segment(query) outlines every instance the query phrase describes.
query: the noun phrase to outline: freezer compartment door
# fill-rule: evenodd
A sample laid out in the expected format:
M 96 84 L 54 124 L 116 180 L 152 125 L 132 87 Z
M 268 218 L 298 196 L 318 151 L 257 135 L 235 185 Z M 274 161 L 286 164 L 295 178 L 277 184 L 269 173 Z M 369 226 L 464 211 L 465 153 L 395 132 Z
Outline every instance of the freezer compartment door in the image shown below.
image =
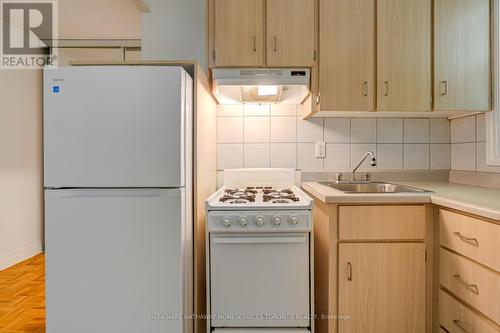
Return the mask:
M 150 66 L 83 66 L 44 70 L 44 139 L 45 187 L 183 187 L 185 182 L 186 137 L 192 135 L 191 124 L 186 127 L 186 111 L 186 98 L 190 98 L 191 83 L 186 84 L 187 73 L 180 67 Z
M 153 332 L 183 332 L 183 326 L 190 325 L 187 321 L 183 323 L 182 314 L 191 312 L 191 302 L 187 297 L 187 289 L 192 288 L 190 274 L 192 265 L 190 244 L 191 222 L 184 219 L 185 194 L 183 189 L 171 190 L 45 190 L 46 258 L 46 295 L 47 333 L 61 333 L 118 332 L 122 333 Z

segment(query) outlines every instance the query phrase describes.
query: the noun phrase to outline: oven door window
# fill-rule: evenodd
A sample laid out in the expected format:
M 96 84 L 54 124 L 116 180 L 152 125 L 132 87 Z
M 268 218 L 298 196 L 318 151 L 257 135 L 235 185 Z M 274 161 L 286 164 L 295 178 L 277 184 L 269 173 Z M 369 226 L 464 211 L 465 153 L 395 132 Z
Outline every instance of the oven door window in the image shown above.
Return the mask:
M 218 235 L 213 233 L 210 237 L 210 276 L 212 327 L 308 327 L 310 310 L 309 235 L 305 234 L 261 234 L 257 235 L 241 234 Z

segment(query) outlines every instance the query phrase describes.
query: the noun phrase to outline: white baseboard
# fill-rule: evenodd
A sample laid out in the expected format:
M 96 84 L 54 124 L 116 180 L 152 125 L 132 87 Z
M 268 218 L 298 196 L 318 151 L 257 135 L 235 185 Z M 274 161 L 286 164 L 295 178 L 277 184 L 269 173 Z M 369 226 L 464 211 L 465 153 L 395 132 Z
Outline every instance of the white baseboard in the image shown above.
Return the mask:
M 38 241 L 18 249 L 10 252 L 4 255 L 0 255 L 0 271 L 12 266 L 16 264 L 32 257 L 42 252 L 42 245 L 41 241 Z

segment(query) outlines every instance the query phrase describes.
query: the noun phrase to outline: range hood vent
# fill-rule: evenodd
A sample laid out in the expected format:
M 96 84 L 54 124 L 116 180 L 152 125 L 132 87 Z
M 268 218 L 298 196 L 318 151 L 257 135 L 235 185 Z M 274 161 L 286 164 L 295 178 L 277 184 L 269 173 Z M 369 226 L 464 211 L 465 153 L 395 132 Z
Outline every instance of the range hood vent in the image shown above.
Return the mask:
M 310 69 L 306 68 L 280 69 L 212 69 L 213 83 L 213 93 L 219 104 L 240 104 L 244 103 L 251 104 L 301 104 L 306 99 L 310 92 Z

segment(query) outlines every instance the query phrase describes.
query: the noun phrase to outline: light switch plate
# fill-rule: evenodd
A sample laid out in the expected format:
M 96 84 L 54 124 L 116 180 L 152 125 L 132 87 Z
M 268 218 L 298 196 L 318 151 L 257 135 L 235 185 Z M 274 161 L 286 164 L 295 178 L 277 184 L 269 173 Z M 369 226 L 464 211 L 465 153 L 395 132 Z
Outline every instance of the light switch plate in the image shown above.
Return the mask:
M 325 158 L 326 156 L 326 146 L 325 142 L 316 142 L 315 149 L 315 157 L 318 158 Z

